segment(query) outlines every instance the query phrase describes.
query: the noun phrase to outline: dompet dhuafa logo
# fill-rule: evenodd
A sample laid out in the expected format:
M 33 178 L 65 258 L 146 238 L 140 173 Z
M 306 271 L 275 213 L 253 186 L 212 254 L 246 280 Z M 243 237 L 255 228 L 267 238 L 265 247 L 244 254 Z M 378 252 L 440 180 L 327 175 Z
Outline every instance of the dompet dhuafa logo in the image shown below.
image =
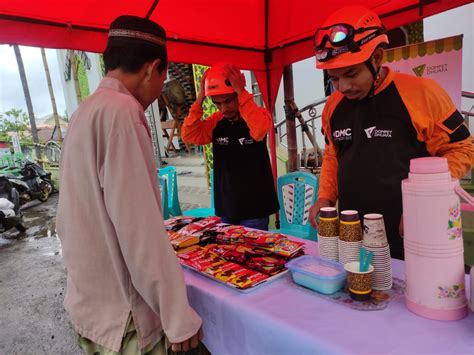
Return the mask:
M 413 68 L 412 69 L 416 76 L 421 77 L 423 76 L 426 66 L 426 64 L 423 64 Z

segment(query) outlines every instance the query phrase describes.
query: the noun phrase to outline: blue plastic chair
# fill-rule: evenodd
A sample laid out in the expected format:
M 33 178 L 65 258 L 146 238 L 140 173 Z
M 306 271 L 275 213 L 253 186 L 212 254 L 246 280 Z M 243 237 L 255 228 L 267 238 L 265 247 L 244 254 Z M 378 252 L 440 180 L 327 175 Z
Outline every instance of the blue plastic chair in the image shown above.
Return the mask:
M 162 208 L 163 219 L 165 220 L 169 218 L 168 197 L 168 192 L 166 180 L 164 177 L 158 176 L 159 183 L 160 187 L 161 196 Z
M 167 185 L 168 201 L 168 206 L 169 214 L 175 216 L 181 216 L 182 214 L 178 194 L 178 186 L 176 168 L 173 166 L 169 166 L 158 169 L 158 175 L 166 180 Z
M 319 180 L 315 175 L 304 172 L 292 172 L 278 178 L 277 182 L 278 196 L 280 204 L 280 229 L 272 231 L 311 240 L 317 240 L 317 232 L 310 224 L 308 220 L 310 207 L 315 203 L 319 186 Z
M 199 208 L 187 210 L 182 213 L 186 216 L 197 217 L 204 217 L 215 216 L 214 199 L 214 191 L 213 187 L 214 181 L 213 170 L 210 170 L 211 186 L 211 207 L 209 208 Z

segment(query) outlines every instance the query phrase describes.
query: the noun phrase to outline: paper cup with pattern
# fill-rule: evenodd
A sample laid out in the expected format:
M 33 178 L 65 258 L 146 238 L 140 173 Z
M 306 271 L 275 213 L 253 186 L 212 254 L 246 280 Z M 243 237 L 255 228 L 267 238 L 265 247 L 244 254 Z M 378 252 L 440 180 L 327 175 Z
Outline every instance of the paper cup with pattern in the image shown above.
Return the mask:
M 373 247 L 384 247 L 388 245 L 388 243 L 383 216 L 382 214 L 373 213 L 364 215 L 363 228 L 363 242 L 364 246 Z
M 339 232 L 339 236 L 340 240 L 348 242 L 355 242 L 362 241 L 363 238 L 361 225 L 359 217 L 358 211 L 354 210 L 346 210 L 341 212 L 340 221 Z
M 365 301 L 370 299 L 370 294 L 372 290 L 372 276 L 375 268 L 371 265 L 369 265 L 368 271 L 362 272 L 360 270 L 360 265 L 359 261 L 349 263 L 345 264 L 344 267 L 347 272 L 347 287 L 351 298 L 357 301 Z

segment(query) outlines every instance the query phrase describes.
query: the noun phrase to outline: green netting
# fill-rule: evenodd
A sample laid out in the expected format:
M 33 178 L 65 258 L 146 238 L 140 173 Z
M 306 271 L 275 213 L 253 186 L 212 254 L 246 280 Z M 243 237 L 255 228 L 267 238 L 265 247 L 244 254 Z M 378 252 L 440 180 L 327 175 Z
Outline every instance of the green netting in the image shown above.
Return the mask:
M 210 174 L 213 168 L 213 160 L 212 143 L 207 145 L 203 146 L 204 156 L 206 165 L 206 169 L 208 186 L 210 186 L 211 179 Z M 194 83 L 195 81 L 196 96 L 199 92 L 200 88 L 200 82 L 203 74 L 208 68 L 207 66 L 197 65 L 193 65 Z M 208 117 L 217 111 L 217 109 L 213 103 L 210 98 L 206 97 L 203 103 L 203 119 Z

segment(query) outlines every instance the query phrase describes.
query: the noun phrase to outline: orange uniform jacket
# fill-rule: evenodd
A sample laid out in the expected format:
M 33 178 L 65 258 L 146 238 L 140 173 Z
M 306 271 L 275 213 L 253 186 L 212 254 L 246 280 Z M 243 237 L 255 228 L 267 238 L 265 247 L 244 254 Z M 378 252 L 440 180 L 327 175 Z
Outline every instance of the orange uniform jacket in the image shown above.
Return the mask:
M 322 117 L 323 132 L 326 142 L 318 197 L 336 201 L 340 210 L 351 209 L 358 210 L 361 216 L 367 213 L 380 213 L 384 215 L 386 229 L 393 257 L 403 258 L 403 246 L 398 227 L 400 223 L 402 210 L 401 181 L 408 176 L 410 159 L 429 156 L 441 156 L 447 158 L 452 175 L 457 178 L 464 176 L 472 166 L 473 148 L 470 135 L 462 116 L 456 109 L 447 93 L 433 80 L 406 75 L 389 70 L 385 79 L 373 96 L 360 101 L 347 99 L 340 92 L 336 92 L 328 99 Z
M 450 126 L 444 122 L 456 112 L 456 108 L 447 93 L 433 80 L 397 73 L 390 70 L 381 86 L 376 90 L 375 95 L 381 92 L 393 83 L 397 89 L 409 114 L 417 135 L 418 140 L 426 144 L 426 149 L 431 156 L 437 156 L 446 157 L 453 177 L 461 178 L 472 168 L 474 152 L 470 136 L 458 141 L 450 142 L 458 130 L 465 126 L 463 122 L 457 121 L 454 126 Z M 318 197 L 328 199 L 335 202 L 338 196 L 337 181 L 338 160 L 333 141 L 330 123 L 334 112 L 344 96 L 336 90 L 329 98 L 323 111 L 322 118 L 322 128 L 326 141 Z

